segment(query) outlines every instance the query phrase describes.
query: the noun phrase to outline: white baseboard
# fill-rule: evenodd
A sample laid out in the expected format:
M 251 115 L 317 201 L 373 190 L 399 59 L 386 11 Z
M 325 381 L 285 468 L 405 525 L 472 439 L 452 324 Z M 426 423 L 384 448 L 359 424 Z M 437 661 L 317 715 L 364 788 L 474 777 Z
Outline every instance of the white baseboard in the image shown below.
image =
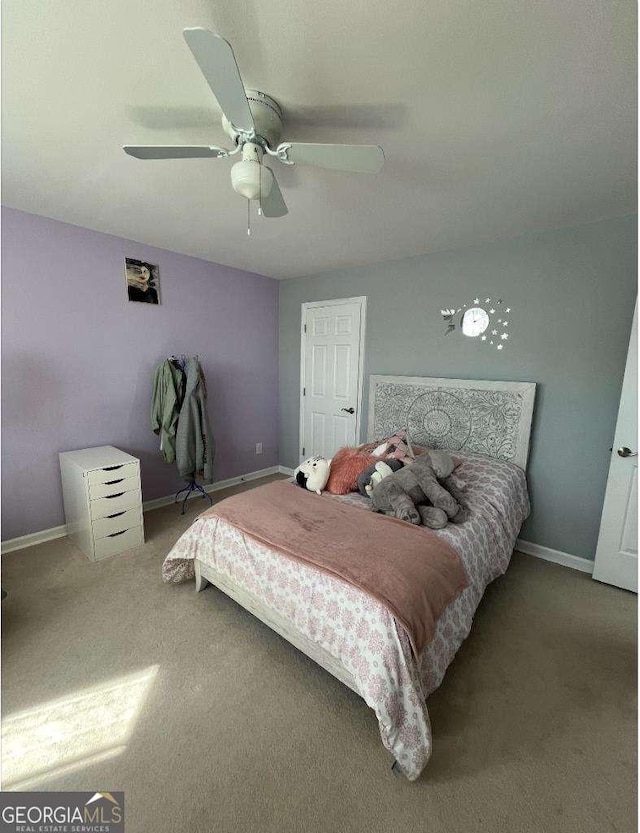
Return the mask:
M 289 476 L 293 476 L 294 470 L 294 469 L 280 465 L 278 468 L 279 472 L 279 473 L 284 474 Z
M 1 553 L 2 555 L 28 547 L 66 536 L 67 532 L 66 524 L 59 526 L 7 540 L 1 542 Z
M 63 525 L 18 537 L 1 542 L 0 551 L 2 555 L 52 540 L 66 536 L 67 532 L 66 525 Z M 242 475 L 215 482 L 204 487 L 206 492 L 215 492 L 229 487 L 277 473 L 288 473 L 289 469 L 282 471 L 282 467 L 272 466 L 267 468 Z M 143 511 L 149 511 L 173 503 L 175 499 L 175 494 L 143 502 Z M 201 496 L 200 492 L 193 492 L 190 498 Z
M 280 471 L 280 466 L 274 466 L 234 477 L 203 486 L 207 493 L 215 492 L 220 490 L 274 474 Z M 155 509 L 174 503 L 175 499 L 175 494 L 143 502 L 143 511 L 149 511 Z M 199 492 L 195 491 L 189 497 L 189 499 L 202 496 Z
M 515 547 L 515 550 L 554 563 L 591 574 L 595 563 L 591 560 L 529 542 L 522 539 L 517 539 Z

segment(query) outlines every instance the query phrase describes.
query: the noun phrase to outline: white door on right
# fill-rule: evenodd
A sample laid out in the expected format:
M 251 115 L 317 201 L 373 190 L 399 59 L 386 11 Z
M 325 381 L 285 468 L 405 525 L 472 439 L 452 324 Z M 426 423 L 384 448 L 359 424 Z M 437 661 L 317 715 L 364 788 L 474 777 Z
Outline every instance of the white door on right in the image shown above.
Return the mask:
M 601 522 L 593 575 L 594 579 L 636 592 L 638 587 L 638 402 L 637 374 L 638 370 L 637 341 L 637 307 L 634 317 L 624 378 Z

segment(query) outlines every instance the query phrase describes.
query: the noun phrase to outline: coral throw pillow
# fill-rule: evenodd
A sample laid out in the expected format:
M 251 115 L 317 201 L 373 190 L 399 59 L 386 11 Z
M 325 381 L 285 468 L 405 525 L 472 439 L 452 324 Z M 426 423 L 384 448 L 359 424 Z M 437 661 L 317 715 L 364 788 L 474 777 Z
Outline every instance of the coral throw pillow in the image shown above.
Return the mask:
M 353 447 L 343 447 L 337 451 L 331 461 L 329 478 L 325 488 L 331 494 L 342 495 L 357 490 L 357 481 L 360 474 L 373 463 L 379 462 L 380 457 L 374 457 L 369 453 Z

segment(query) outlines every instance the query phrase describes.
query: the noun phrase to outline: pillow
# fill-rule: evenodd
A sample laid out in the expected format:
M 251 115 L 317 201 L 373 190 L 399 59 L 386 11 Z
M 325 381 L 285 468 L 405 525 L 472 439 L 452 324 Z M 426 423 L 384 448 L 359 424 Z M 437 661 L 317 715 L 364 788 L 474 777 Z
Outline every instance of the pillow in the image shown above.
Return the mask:
M 357 490 L 357 483 L 359 475 L 373 463 L 377 462 L 380 458 L 373 457 L 370 453 L 354 447 L 343 447 L 337 451 L 331 460 L 329 478 L 325 487 L 326 491 L 336 495 L 343 495 Z

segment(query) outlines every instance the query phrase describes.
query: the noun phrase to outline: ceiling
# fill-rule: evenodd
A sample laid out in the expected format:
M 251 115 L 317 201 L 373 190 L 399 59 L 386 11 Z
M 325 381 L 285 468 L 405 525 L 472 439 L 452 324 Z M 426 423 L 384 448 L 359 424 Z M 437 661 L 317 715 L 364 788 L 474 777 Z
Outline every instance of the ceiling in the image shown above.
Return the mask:
M 359 0 L 206 2 L 202 0 L 4 0 L 2 34 L 3 204 L 280 279 L 347 266 L 400 258 L 630 213 L 636 210 L 636 0 L 456 0 Z M 247 238 L 247 202 L 230 188 L 230 159 L 142 161 L 125 156 L 121 144 L 230 144 L 220 125 L 220 111 L 182 37 L 183 27 L 206 26 L 231 41 L 246 86 L 260 89 L 278 99 L 285 112 L 284 140 L 382 144 L 388 161 L 377 176 L 273 165 L 291 214 L 281 219 L 254 218 L 252 236 Z

